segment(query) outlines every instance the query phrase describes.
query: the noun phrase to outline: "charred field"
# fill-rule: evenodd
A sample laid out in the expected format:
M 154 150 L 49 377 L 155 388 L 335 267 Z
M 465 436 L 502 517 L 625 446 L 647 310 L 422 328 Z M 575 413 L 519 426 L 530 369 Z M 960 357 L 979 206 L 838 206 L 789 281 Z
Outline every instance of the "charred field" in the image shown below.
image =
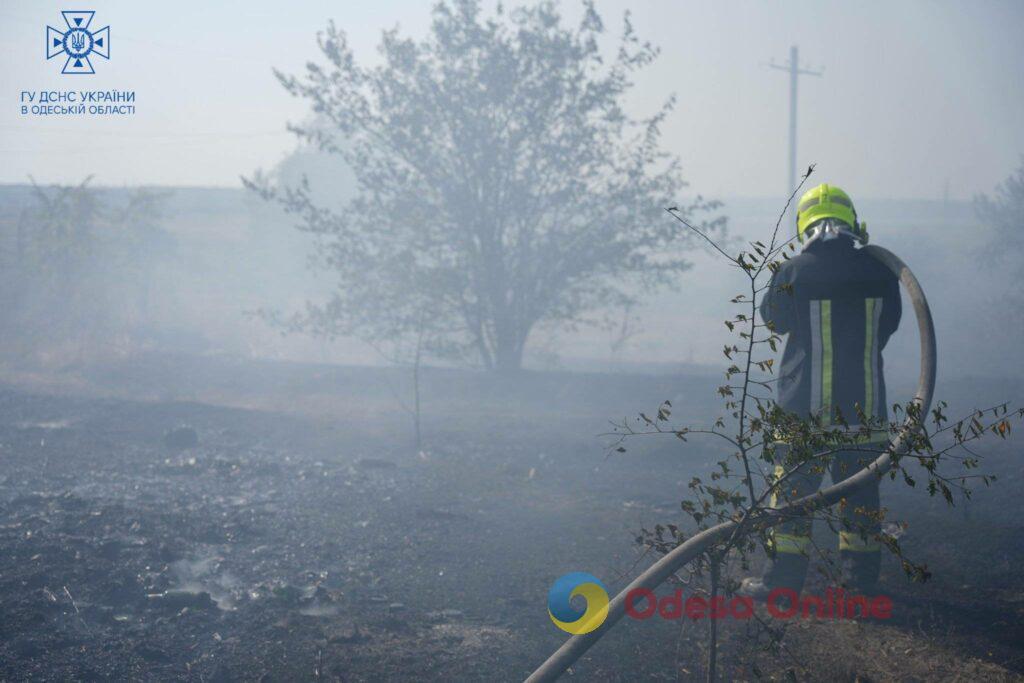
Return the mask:
M 244 362 L 213 358 L 155 357 L 40 376 L 7 377 L 0 398 L 0 680 L 521 680 L 564 640 L 545 612 L 550 581 L 567 571 L 592 571 L 614 590 L 647 561 L 633 541 L 640 527 L 683 520 L 678 505 L 690 476 L 707 470 L 721 454 L 711 445 L 651 440 L 610 459 L 605 451 L 607 423 L 671 399 L 681 420 L 703 421 L 715 411 L 713 373 L 642 375 L 532 373 L 508 383 L 469 373 L 431 369 L 424 377 L 424 448 L 418 452 L 398 400 L 407 390 L 405 374 L 392 370 Z M 909 525 L 904 547 L 935 574 L 927 584 L 910 584 L 892 557 L 883 565 L 883 587 L 894 600 L 893 618 L 884 622 L 803 622 L 788 628 L 785 655 L 774 657 L 752 649 L 742 624 L 724 626 L 726 676 L 736 680 L 1019 680 L 1024 674 L 1024 525 L 1012 508 L 1024 479 L 1019 453 L 1012 441 L 985 446 L 985 469 L 1001 479 L 956 509 L 895 484 L 883 489 L 883 505 Z M 625 621 L 590 652 L 573 673 L 583 680 L 699 679 L 707 622 Z M 966 380 L 944 388 L 964 403 L 1013 388 L 993 380 Z

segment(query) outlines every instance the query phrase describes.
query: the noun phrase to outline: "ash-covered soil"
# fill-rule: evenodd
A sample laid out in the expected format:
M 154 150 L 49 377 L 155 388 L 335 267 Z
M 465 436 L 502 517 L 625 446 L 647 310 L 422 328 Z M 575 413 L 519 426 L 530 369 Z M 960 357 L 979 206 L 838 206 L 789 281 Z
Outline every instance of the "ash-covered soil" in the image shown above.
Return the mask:
M 708 445 L 682 452 L 674 442 L 608 460 L 597 436 L 603 419 L 623 416 L 614 402 L 580 407 L 579 396 L 615 389 L 614 377 L 558 398 L 568 408 L 521 416 L 440 408 L 426 414 L 424 451 L 411 447 L 406 417 L 368 418 L 355 381 L 332 401 L 324 389 L 315 415 L 303 415 L 301 402 L 265 396 L 281 410 L 246 410 L 193 402 L 60 396 L 7 387 L 0 394 L 0 680 L 520 680 L 564 640 L 546 614 L 546 593 L 554 578 L 568 571 L 590 571 L 614 589 L 646 562 L 632 541 L 640 526 L 683 521 L 677 505 L 687 480 L 721 456 Z M 1023 481 L 1017 451 L 1004 446 L 994 452 L 1005 480 L 977 498 L 968 513 L 949 512 L 920 493 L 895 492 L 886 502 L 912 524 L 905 545 L 916 558 L 928 561 L 937 578 L 924 586 L 908 585 L 894 560 L 887 560 L 883 584 L 897 604 L 888 623 L 809 623 L 790 628 L 785 657 L 747 656 L 741 665 L 728 654 L 744 647 L 742 626 L 724 625 L 724 675 L 729 679 L 951 680 L 1014 679 L 1024 670 L 1024 534 L 1015 491 Z M 700 676 L 706 623 L 627 620 L 600 643 L 573 672 L 584 680 L 677 680 Z M 624 392 L 624 404 L 650 398 Z M 664 392 L 664 377 L 651 390 Z

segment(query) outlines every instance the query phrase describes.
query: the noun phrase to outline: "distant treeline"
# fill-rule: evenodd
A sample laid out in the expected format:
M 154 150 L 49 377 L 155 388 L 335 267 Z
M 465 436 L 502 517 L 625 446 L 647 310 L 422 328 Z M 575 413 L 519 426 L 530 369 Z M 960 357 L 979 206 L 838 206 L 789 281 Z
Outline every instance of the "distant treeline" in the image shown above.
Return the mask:
M 240 188 L 103 188 L 88 183 L 75 186 L 4 185 L 0 191 L 0 357 L 9 363 L 70 364 L 99 355 L 131 353 L 141 349 L 195 353 L 220 351 L 242 355 L 364 363 L 372 358 L 335 343 L 330 354 L 325 343 L 299 338 L 286 338 L 246 312 L 263 307 L 293 308 L 330 289 L 332 283 L 307 272 L 310 240 L 293 228 L 293 221 Z M 873 240 L 897 252 L 912 266 L 926 288 L 936 315 L 943 372 L 992 374 L 1007 365 L 1009 350 L 1003 330 L 1016 318 L 1017 302 L 1007 286 L 1011 278 L 1004 267 L 985 267 L 995 235 L 976 215 L 972 203 L 935 200 L 857 200 Z M 674 291 L 661 292 L 640 307 L 643 359 L 628 351 L 615 361 L 680 362 L 694 354 L 699 363 L 722 346 L 713 342 L 723 301 L 734 294 L 728 281 L 695 277 L 693 295 L 682 302 Z M 755 233 L 778 216 L 776 198 L 726 198 L 724 205 L 735 238 Z M 594 367 L 609 347 L 606 339 L 580 337 L 561 347 L 578 351 L 581 358 L 563 357 L 563 367 Z M 886 353 L 888 370 L 898 373 L 916 358 L 912 328 L 902 340 Z M 970 287 L 990 292 L 979 306 Z

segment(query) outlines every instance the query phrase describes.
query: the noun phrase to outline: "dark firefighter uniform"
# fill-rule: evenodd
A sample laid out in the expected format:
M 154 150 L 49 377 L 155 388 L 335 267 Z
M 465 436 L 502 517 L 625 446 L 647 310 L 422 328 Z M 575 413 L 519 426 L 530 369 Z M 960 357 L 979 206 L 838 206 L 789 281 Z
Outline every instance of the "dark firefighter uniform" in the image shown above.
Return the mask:
M 780 265 L 762 301 L 759 313 L 764 321 L 771 321 L 777 334 L 788 336 L 779 373 L 778 406 L 801 417 L 816 414 L 828 425 L 835 419 L 838 411 L 852 428 L 859 423 L 857 406 L 866 415 L 883 423 L 887 418 L 882 352 L 902 317 L 898 277 L 868 253 L 857 248 L 857 242 L 866 242 L 866 233 L 856 219 L 851 200 L 838 188 L 824 184 L 806 193 L 798 206 L 798 229 L 805 246 L 801 254 Z M 870 588 L 878 579 L 881 549 L 875 537 L 880 529 L 878 480 L 852 494 L 842 507 L 838 543 L 844 579 L 848 586 Z M 784 586 L 800 591 L 806 575 L 811 547 L 811 520 L 793 520 L 773 529 L 774 557 L 763 580 L 769 588 Z M 825 468 L 807 463 L 784 483 L 784 497 L 791 500 L 811 494 L 820 487 Z M 864 450 L 838 452 L 827 463 L 833 482 L 843 481 L 877 456 Z M 867 440 L 876 451 L 889 437 L 884 430 Z M 776 443 L 776 462 L 784 459 L 786 444 Z M 774 476 L 779 477 L 785 470 L 776 464 Z

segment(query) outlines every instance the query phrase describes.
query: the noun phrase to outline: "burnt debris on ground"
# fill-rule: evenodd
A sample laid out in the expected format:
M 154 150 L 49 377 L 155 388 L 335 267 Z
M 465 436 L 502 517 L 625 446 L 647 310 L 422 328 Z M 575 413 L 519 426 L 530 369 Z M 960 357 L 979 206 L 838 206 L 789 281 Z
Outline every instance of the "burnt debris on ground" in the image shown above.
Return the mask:
M 678 500 L 690 476 L 718 457 L 711 452 L 656 449 L 608 460 L 597 437 L 600 421 L 580 418 L 581 408 L 513 423 L 474 415 L 432 420 L 432 448 L 415 453 L 406 430 L 358 419 L 330 419 L 185 402 L 59 397 L 6 388 L 0 392 L 0 675 L 7 680 L 191 679 L 196 680 L 513 680 L 522 677 L 564 639 L 547 618 L 545 596 L 553 578 L 568 571 L 590 570 L 617 588 L 638 558 L 632 539 L 639 527 L 679 517 Z M 960 545 L 942 541 L 949 513 L 905 498 L 889 501 L 892 509 L 915 515 L 906 544 L 935 567 L 934 586 L 908 586 L 895 566 L 887 566 L 884 585 L 896 598 L 898 618 L 889 623 L 794 629 L 790 648 L 812 658 L 836 638 L 878 643 L 878 652 L 828 665 L 839 678 L 884 655 L 902 663 L 908 676 L 929 676 L 953 669 L 996 678 L 1024 671 L 1022 636 L 1021 523 L 1005 518 L 998 538 L 969 533 L 1009 490 L 976 501 L 972 518 L 956 517 Z M 683 676 L 698 670 L 704 625 L 652 621 L 623 624 L 577 667 L 589 677 L 610 680 Z M 1021 472 L 1010 467 L 1008 487 L 1020 482 Z M 736 669 L 731 676 L 754 678 L 750 669 Z

